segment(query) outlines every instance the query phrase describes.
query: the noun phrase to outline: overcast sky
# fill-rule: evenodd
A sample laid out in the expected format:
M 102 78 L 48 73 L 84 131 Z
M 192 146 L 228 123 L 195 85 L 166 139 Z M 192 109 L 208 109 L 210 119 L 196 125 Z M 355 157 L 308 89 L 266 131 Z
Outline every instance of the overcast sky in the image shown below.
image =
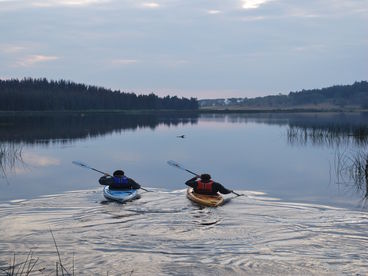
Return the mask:
M 44 77 L 56 80 L 61 79 L 142 94 L 153 92 L 161 96 L 169 94 L 196 98 L 250 97 L 281 93 L 285 94 L 303 89 L 319 88 L 337 84 L 348 84 L 368 78 L 368 0 L 180 0 L 158 0 L 154 1 L 126 0 L 0 0 L 0 78 Z

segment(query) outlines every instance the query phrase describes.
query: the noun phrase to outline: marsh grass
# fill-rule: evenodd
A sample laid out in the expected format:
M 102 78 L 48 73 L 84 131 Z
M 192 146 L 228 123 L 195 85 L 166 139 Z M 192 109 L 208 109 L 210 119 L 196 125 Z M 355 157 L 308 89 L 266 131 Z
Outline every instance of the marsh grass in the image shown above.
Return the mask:
M 364 197 L 367 198 L 368 196 L 368 154 L 366 153 L 359 153 L 352 158 L 352 163 L 349 169 L 350 175 L 356 185 L 357 190 L 362 191 L 364 191 Z
M 32 250 L 30 250 L 25 260 L 23 261 L 17 262 L 16 254 L 14 254 L 10 261 L 9 265 L 4 267 L 0 267 L 0 275 L 13 276 L 31 275 L 36 274 L 42 273 L 47 269 L 44 267 L 36 267 L 39 261 L 39 258 L 34 258 Z M 73 251 L 72 261 L 72 265 L 71 272 L 64 266 L 59 250 L 56 240 L 53 233 L 50 228 L 50 232 L 56 249 L 58 260 L 55 264 L 55 275 L 70 276 L 75 275 L 74 261 L 75 257 Z
M 307 145 L 309 142 L 313 145 L 320 145 L 335 146 L 348 145 L 353 143 L 359 146 L 364 146 L 368 145 L 368 127 L 362 126 L 352 128 L 344 127 L 336 125 L 332 125 L 324 128 L 318 127 L 306 127 L 290 126 L 287 130 L 287 139 L 289 144 L 296 145 Z
M 0 275 L 9 276 L 37 275 L 53 275 L 60 276 L 58 275 L 67 276 L 75 276 L 75 255 L 73 251 L 72 258 L 72 266 L 69 270 L 66 267 L 60 253 L 59 248 L 52 230 L 50 228 L 50 232 L 56 250 L 57 258 L 54 269 L 48 269 L 45 267 L 39 267 L 39 258 L 34 258 L 32 250 L 29 251 L 27 256 L 25 260 L 18 262 L 18 258 L 16 258 L 15 252 L 11 258 L 10 257 L 9 265 L 0 267 Z M 120 272 L 120 275 L 133 275 L 134 269 L 129 270 Z M 106 271 L 106 275 L 110 275 L 108 271 Z
M 34 258 L 33 256 L 33 252 L 30 250 L 25 260 L 18 263 L 17 260 L 15 252 L 10 262 L 10 265 L 6 267 L 0 267 L 0 272 L 7 276 L 22 275 L 29 275 L 33 272 L 41 272 L 46 268 L 40 268 L 36 269 L 36 264 L 38 263 L 39 259 L 40 258 Z
M 336 184 L 342 184 L 346 186 L 353 187 L 355 191 L 362 194 L 363 207 L 365 207 L 368 199 L 368 152 L 361 151 L 356 153 L 338 152 L 335 153 L 335 161 L 334 166 L 337 179 Z
M 22 147 L 18 145 L 18 146 L 11 144 L 5 143 L 7 144 L 0 144 L 0 178 L 5 178 L 7 181 L 7 174 L 15 169 L 15 167 L 19 164 L 25 164 L 23 160 L 22 153 Z

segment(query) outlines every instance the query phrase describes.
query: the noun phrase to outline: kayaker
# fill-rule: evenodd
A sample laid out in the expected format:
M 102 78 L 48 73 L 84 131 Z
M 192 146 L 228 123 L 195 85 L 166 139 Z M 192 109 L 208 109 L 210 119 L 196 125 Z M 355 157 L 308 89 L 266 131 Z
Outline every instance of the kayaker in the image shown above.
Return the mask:
M 113 190 L 130 189 L 139 189 L 142 187 L 132 179 L 127 177 L 124 175 L 124 171 L 120 170 L 116 170 L 113 174 L 113 176 L 107 174 L 103 176 L 99 179 L 99 183 L 102 185 L 109 185 L 109 188 Z
M 196 176 L 186 182 L 185 184 L 193 188 L 195 193 L 201 194 L 212 195 L 216 195 L 218 192 L 222 194 L 228 194 L 232 192 L 232 190 L 229 190 L 219 183 L 215 182 L 211 180 L 211 176 L 208 174 L 203 174 L 200 176 Z

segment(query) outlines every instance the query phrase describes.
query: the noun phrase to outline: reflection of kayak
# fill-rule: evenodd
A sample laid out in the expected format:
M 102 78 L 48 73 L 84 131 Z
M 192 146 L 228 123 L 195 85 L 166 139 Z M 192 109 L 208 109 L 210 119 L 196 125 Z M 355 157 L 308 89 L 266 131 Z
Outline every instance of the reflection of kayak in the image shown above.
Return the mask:
M 216 207 L 224 203 L 224 198 L 220 195 L 206 195 L 195 193 L 193 190 L 193 188 L 188 188 L 187 191 L 187 197 L 192 201 L 200 205 L 207 206 Z
M 123 203 L 137 198 L 139 195 L 137 191 L 138 190 L 133 189 L 115 190 L 113 190 L 109 189 L 109 186 L 105 186 L 103 190 L 103 194 L 106 199 L 117 201 L 121 203 Z

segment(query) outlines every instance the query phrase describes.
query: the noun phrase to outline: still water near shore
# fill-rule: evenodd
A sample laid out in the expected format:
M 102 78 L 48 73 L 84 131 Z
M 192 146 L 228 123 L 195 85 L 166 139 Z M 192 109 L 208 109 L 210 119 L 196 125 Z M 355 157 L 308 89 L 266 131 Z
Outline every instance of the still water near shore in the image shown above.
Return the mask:
M 66 117 L 8 118 L 0 117 L 2 159 L 0 226 L 0 268 L 6 266 L 14 252 L 22 261 L 31 249 L 40 260 L 38 266 L 52 272 L 57 257 L 50 232 L 52 228 L 66 266 L 71 267 L 73 251 L 75 255 L 75 268 L 78 274 L 164 274 L 302 274 L 367 273 L 368 222 L 365 204 L 366 186 L 352 179 L 349 160 L 365 153 L 367 137 L 368 115 L 360 114 L 246 114 L 182 116 L 129 116 L 80 114 Z M 167 159 L 178 161 L 192 171 L 210 173 L 214 179 L 229 188 L 245 193 L 245 197 L 234 198 L 227 196 L 230 202 L 219 208 L 200 208 L 186 200 L 184 183 L 191 175 L 183 171 L 173 169 L 166 164 Z M 125 205 L 105 202 L 98 184 L 99 174 L 73 165 L 72 160 L 83 161 L 100 170 L 110 172 L 121 168 L 144 187 L 152 189 L 158 193 L 142 193 L 141 198 Z

